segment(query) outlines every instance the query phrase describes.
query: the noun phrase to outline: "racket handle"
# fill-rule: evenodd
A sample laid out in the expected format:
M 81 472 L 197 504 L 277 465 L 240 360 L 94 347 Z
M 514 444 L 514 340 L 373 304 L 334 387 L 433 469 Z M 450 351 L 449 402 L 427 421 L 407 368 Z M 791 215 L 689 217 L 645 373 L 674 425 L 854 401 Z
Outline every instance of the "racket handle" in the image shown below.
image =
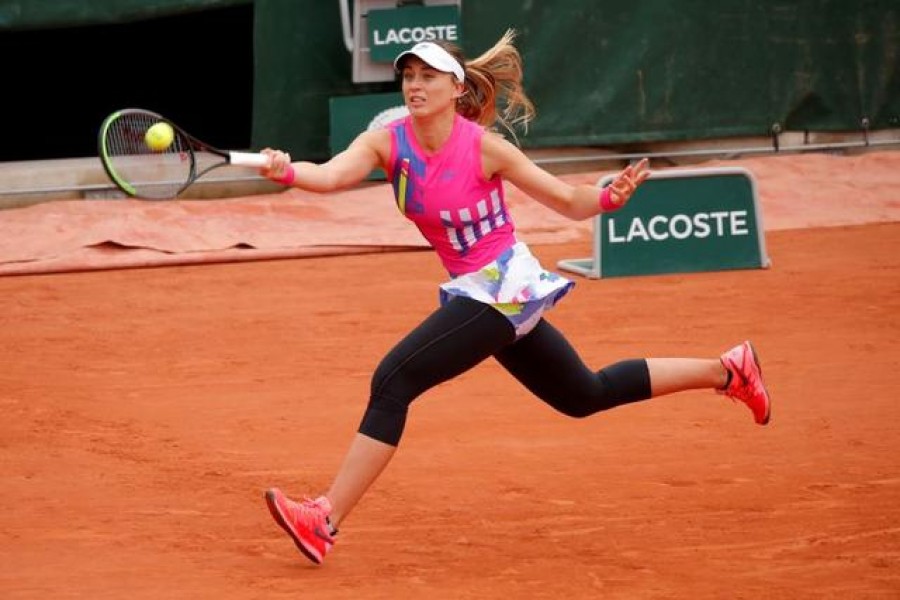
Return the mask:
M 239 166 L 256 167 L 260 168 L 269 166 L 269 157 L 260 153 L 237 152 L 231 151 L 229 154 L 229 160 L 230 164 Z

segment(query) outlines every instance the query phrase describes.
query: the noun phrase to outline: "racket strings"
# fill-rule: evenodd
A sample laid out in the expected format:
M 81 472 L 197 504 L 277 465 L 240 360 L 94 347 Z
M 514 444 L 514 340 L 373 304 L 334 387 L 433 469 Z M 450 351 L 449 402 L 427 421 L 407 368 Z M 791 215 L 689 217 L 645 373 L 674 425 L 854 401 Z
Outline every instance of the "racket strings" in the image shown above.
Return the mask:
M 192 180 L 196 172 L 195 160 L 189 140 L 178 130 L 174 129 L 174 137 L 169 147 L 156 151 L 147 144 L 145 137 L 149 128 L 161 120 L 156 115 L 135 111 L 121 113 L 108 124 L 104 131 L 101 147 L 101 154 L 110 176 L 133 196 L 145 198 L 173 198 Z

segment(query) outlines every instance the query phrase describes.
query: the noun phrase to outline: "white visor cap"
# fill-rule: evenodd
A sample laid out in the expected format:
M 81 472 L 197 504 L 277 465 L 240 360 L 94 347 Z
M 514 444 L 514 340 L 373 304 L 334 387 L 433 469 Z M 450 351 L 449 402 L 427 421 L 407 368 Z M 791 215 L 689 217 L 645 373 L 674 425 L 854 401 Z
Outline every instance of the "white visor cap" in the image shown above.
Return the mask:
M 399 65 L 403 58 L 410 55 L 416 56 L 433 68 L 439 71 L 454 74 L 459 82 L 463 82 L 465 78 L 463 67 L 460 64 L 452 55 L 443 48 L 435 43 L 426 41 L 418 43 L 408 50 L 400 53 L 394 60 L 394 66 L 395 70 L 399 71 Z

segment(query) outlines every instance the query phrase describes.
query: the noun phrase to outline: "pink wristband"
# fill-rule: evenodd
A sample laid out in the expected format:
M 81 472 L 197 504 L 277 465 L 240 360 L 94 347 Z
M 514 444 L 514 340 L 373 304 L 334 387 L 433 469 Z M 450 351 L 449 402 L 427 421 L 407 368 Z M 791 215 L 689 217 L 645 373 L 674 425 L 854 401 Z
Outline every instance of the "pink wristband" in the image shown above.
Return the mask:
M 291 186 L 295 179 L 296 174 L 293 165 L 289 164 L 286 168 L 284 173 L 281 177 L 277 178 L 273 178 L 272 181 L 279 183 L 286 186 Z
M 603 212 L 612 212 L 618 210 L 623 205 L 613 203 L 611 197 L 611 186 L 606 186 L 601 191 L 599 197 L 599 205 Z

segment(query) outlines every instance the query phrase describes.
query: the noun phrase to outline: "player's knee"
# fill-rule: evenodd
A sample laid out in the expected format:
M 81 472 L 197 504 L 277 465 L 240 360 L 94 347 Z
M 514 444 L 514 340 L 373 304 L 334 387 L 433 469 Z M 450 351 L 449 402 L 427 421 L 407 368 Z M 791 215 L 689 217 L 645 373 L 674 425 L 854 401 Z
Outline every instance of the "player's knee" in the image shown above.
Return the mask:
M 358 432 L 374 439 L 393 446 L 397 446 L 402 436 L 408 411 L 408 404 L 399 403 L 389 398 L 381 396 L 372 396 L 359 427 Z
M 411 399 L 403 397 L 398 397 L 382 392 L 378 393 L 374 393 L 370 395 L 369 402 L 367 406 L 367 410 L 373 410 L 388 414 L 405 414 L 408 410 Z
M 574 418 L 583 418 L 624 405 L 649 398 L 650 394 L 649 378 L 645 360 L 630 360 L 618 363 L 602 369 L 590 380 L 590 384 L 569 391 L 568 397 L 555 404 L 561 413 Z
M 372 376 L 370 387 L 370 405 L 381 406 L 388 410 L 406 410 L 413 400 L 432 385 L 429 373 L 417 372 L 410 361 L 398 366 L 395 361 L 385 359 L 378 366 Z
M 576 419 L 582 419 L 618 406 L 621 402 L 616 392 L 615 387 L 611 385 L 606 373 L 600 371 L 589 378 L 585 378 L 576 383 L 556 389 L 554 397 L 545 400 L 559 412 L 568 417 Z

